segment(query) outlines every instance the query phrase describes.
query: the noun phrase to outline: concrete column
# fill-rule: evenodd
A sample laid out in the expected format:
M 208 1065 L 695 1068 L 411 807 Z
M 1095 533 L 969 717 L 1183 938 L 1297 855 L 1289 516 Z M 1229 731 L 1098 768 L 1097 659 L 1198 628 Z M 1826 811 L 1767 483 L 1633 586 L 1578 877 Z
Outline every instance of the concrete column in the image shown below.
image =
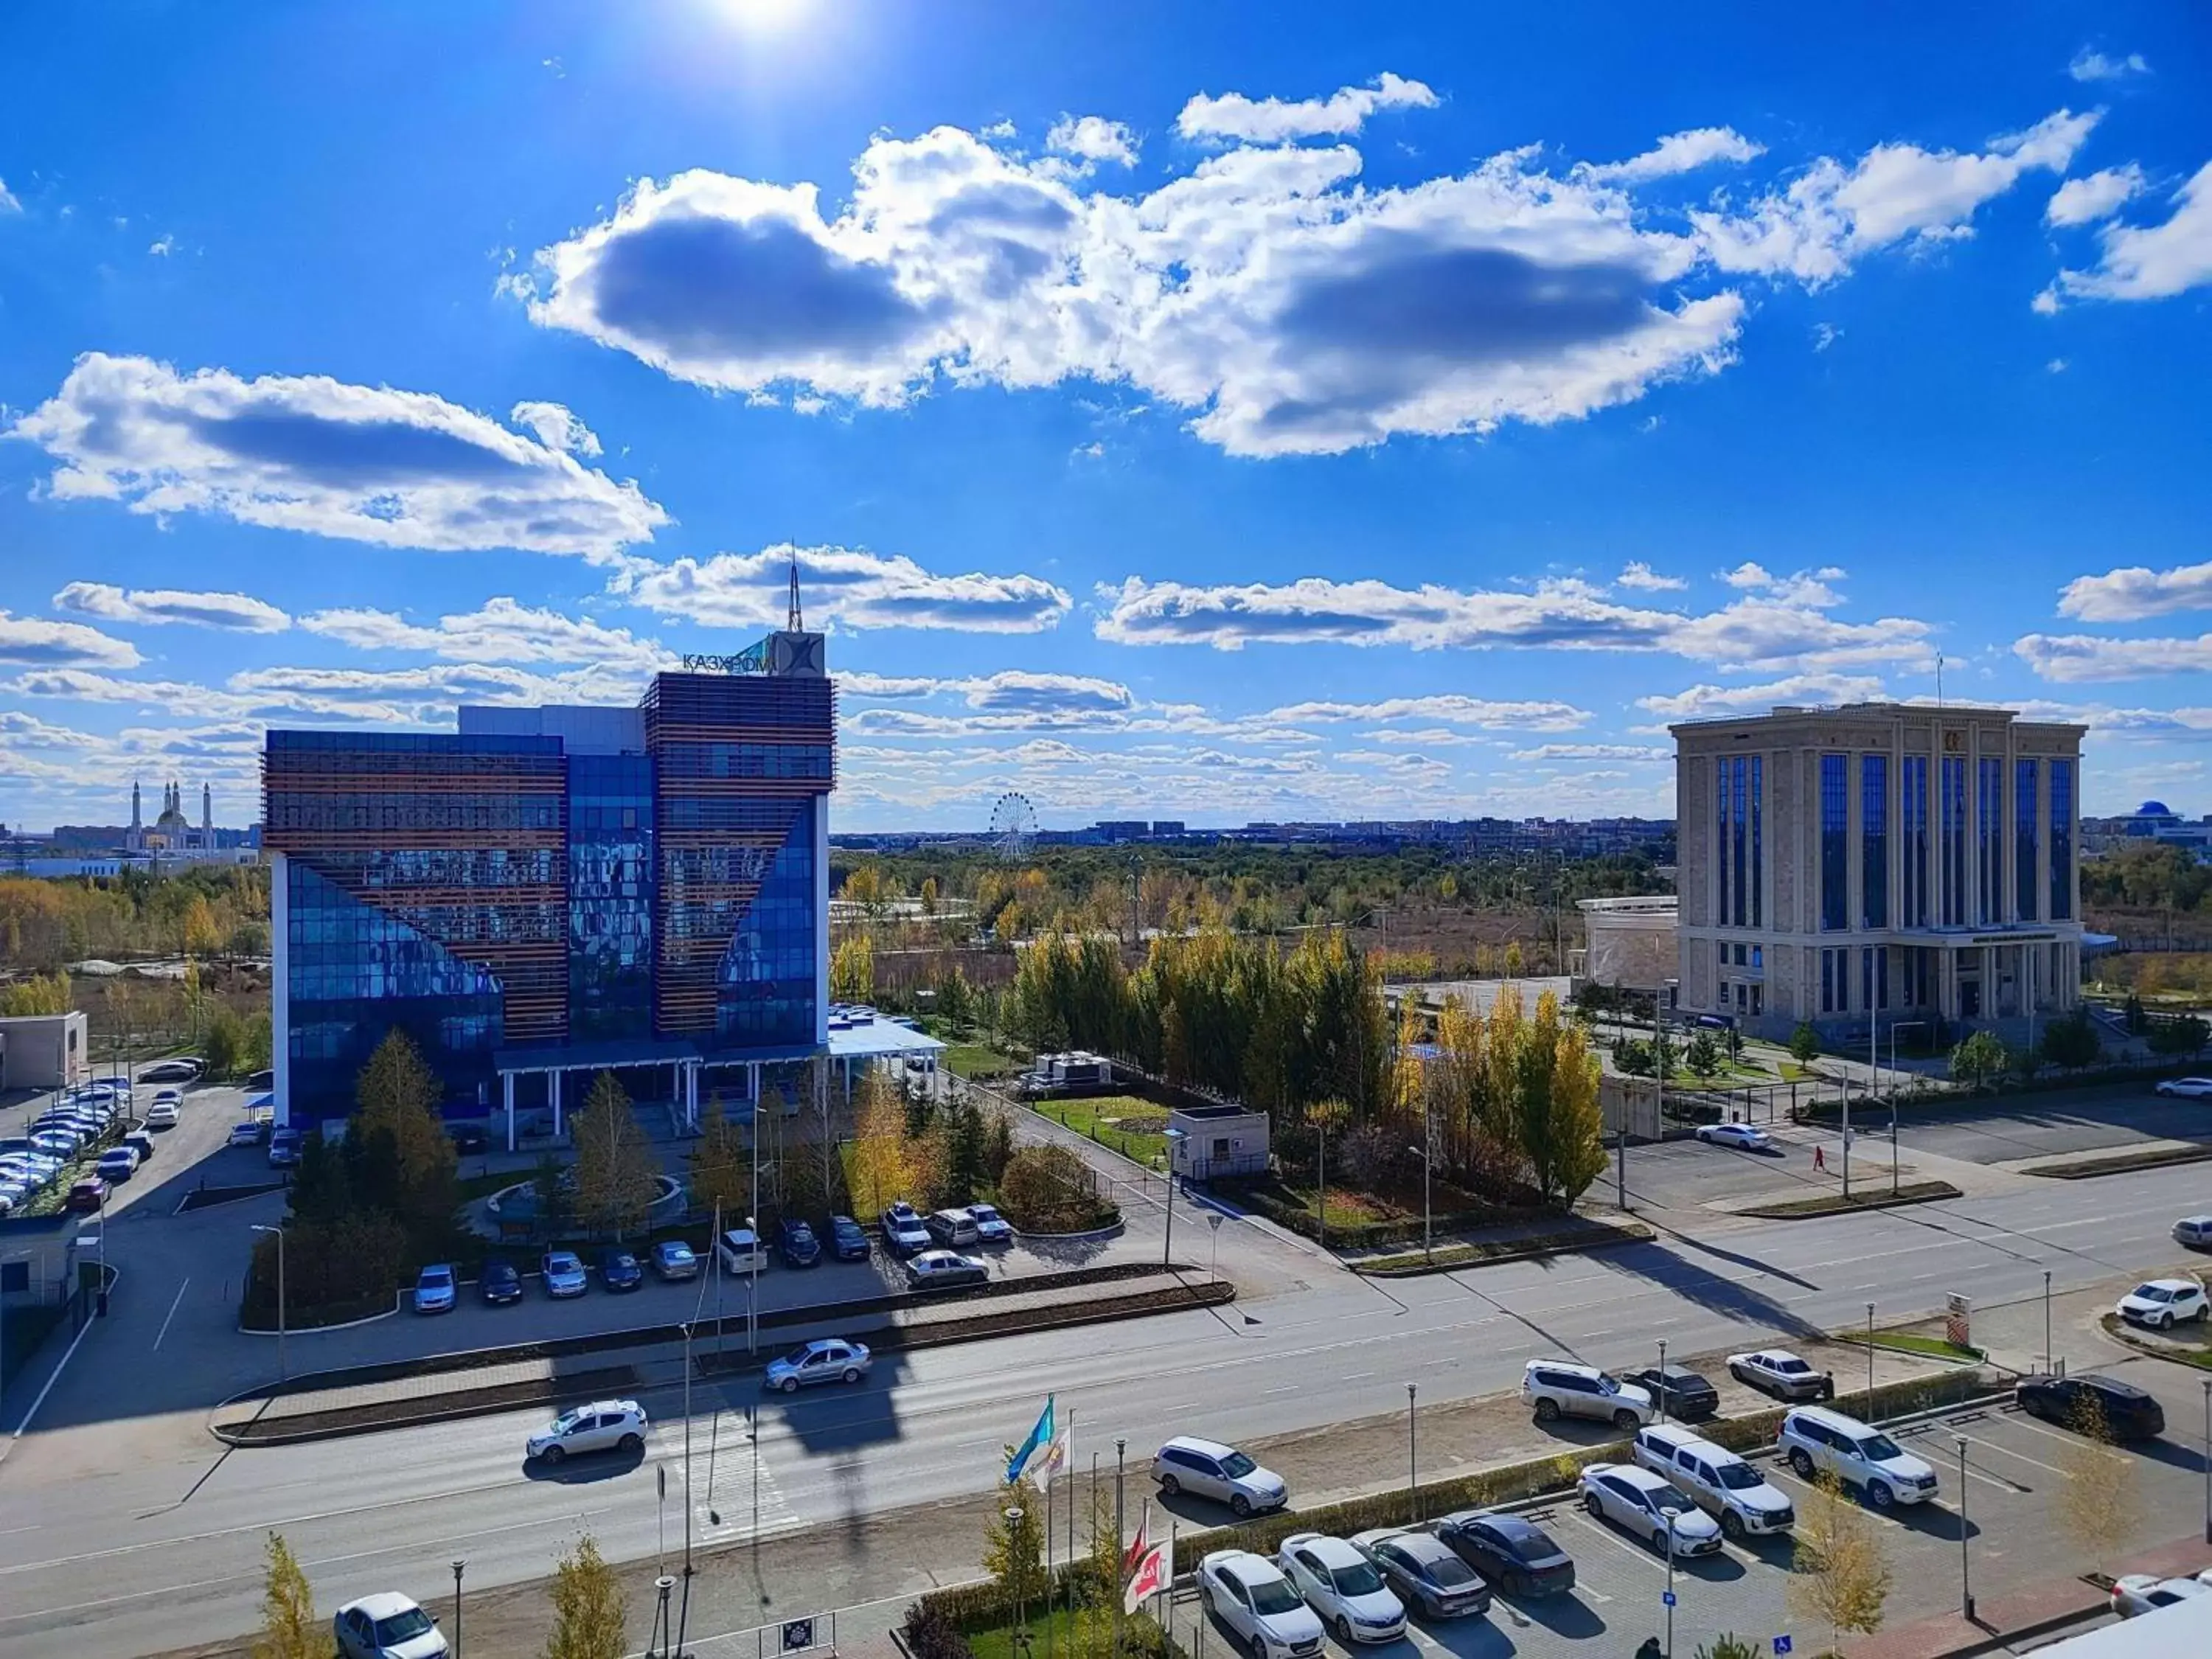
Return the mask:
M 501 1079 L 507 1127 L 507 1150 L 511 1153 L 517 1149 L 516 1127 L 514 1111 L 514 1075 L 512 1072 L 501 1073 Z
M 556 1068 L 550 1072 L 550 1091 L 555 1137 L 558 1139 L 563 1134 L 563 1083 L 564 1074 L 562 1070 Z

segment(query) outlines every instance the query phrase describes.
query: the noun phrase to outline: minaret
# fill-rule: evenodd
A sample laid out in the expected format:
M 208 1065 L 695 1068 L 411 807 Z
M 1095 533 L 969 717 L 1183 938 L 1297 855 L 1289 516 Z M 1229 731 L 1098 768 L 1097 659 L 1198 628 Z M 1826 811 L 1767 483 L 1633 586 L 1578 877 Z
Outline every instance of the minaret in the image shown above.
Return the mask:
M 131 793 L 131 820 L 126 844 L 129 850 L 134 852 L 143 850 L 143 830 L 141 792 L 139 782 L 134 779 Z
M 214 848 L 214 827 L 212 822 L 211 797 L 211 787 L 204 782 L 203 790 L 203 849 L 211 851 Z

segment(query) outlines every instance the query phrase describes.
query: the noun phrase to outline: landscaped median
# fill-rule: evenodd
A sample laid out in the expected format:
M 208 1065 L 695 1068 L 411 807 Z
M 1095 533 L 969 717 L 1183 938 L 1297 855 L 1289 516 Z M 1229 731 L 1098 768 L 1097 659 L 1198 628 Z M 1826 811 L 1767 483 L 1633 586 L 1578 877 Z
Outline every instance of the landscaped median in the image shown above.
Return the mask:
M 2076 1180 L 2167 1166 L 2212 1160 L 2212 1144 L 2185 1144 L 2162 1146 L 2106 1156 L 2041 1163 L 2019 1167 L 2018 1174 L 2060 1180 Z
M 1927 1181 L 1904 1184 L 1894 1188 L 1881 1187 L 1863 1188 L 1846 1197 L 1838 1191 L 1809 1198 L 1752 1206 L 1733 1212 L 1741 1217 L 1765 1219 L 1796 1219 L 1898 1207 L 1960 1197 L 1961 1190 L 1944 1181 Z
M 2212 1328 L 2199 1324 L 2185 1331 L 2178 1327 L 2171 1334 L 2143 1332 L 2123 1320 L 2115 1311 L 2100 1316 L 2100 1328 L 2113 1340 L 2145 1354 L 2205 1370 L 2212 1370 Z
M 1565 1254 L 1577 1253 L 1652 1241 L 1656 1236 L 1653 1229 L 1641 1223 L 1613 1224 L 1590 1222 L 1574 1226 L 1485 1240 L 1454 1240 L 1427 1251 L 1417 1250 L 1350 1260 L 1346 1264 L 1354 1272 L 1375 1276 L 1399 1277 Z
M 681 1382 L 683 1326 L 664 1325 L 316 1373 L 240 1394 L 218 1407 L 209 1425 L 216 1437 L 241 1447 L 278 1445 L 598 1396 L 659 1382 Z M 1234 1299 L 1234 1286 L 1190 1267 L 1121 1263 L 996 1281 L 972 1291 L 924 1298 L 891 1294 L 763 1313 L 757 1322 L 763 1334 L 789 1328 L 836 1326 L 885 1352 L 1217 1305 Z M 738 1315 L 695 1327 L 694 1348 L 703 1370 L 716 1346 L 745 1335 L 744 1318 Z M 608 1355 L 608 1364 L 565 1370 L 559 1362 L 592 1355 Z M 727 1370 L 756 1369 L 764 1359 L 749 1355 Z M 469 1373 L 501 1372 L 471 1380 Z

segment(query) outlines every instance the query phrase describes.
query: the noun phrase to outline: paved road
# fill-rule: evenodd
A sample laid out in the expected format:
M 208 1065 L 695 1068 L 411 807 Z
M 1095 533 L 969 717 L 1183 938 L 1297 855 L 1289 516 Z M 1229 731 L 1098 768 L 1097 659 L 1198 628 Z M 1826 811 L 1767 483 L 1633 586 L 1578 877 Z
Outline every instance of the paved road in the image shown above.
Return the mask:
M 852 1522 L 873 1511 L 984 1490 L 1000 1445 L 1019 1437 L 1048 1390 L 1075 1413 L 1085 1450 L 1126 1434 L 1138 1453 L 1176 1431 L 1249 1438 L 1401 1408 L 1410 1380 L 1427 1402 L 1472 1397 L 1512 1386 L 1527 1358 L 1564 1352 L 1614 1365 L 1641 1360 L 1662 1335 L 1678 1354 L 1859 1322 L 1869 1299 L 1888 1317 L 1934 1308 L 1954 1289 L 1988 1304 L 2040 1293 L 2046 1267 L 2061 1289 L 2172 1261 L 2171 1218 L 2202 1206 L 2203 1171 L 2181 1168 L 1855 1218 L 1736 1227 L 1703 1241 L 1680 1237 L 1588 1258 L 1516 1264 L 1382 1285 L 1353 1279 L 1296 1245 L 1239 1223 L 1224 1229 L 1224 1270 L 1252 1284 L 1251 1298 L 1227 1310 L 921 1352 L 884 1368 L 860 1391 L 767 1407 L 758 1432 L 762 1528 Z M 142 1651 L 239 1632 L 253 1623 L 262 1530 L 280 1525 L 302 1550 L 325 1603 L 392 1583 L 428 1589 L 447 1581 L 450 1557 L 467 1553 L 472 1583 L 533 1577 L 581 1524 L 619 1557 L 651 1553 L 657 1536 L 653 1470 L 599 1467 L 538 1480 L 522 1470 L 519 1449 L 533 1413 L 319 1444 L 218 1455 L 195 1411 L 118 1422 L 61 1406 L 0 1463 L 0 1646 L 14 1656 Z M 752 1449 L 742 1438 L 743 1393 L 702 1392 L 695 1401 L 695 1445 L 714 1447 L 713 1466 L 695 1456 L 694 1532 L 743 1538 L 752 1524 Z M 158 1294 L 93 1329 L 56 1401 L 153 1362 L 163 1315 Z M 659 1425 L 648 1461 L 672 1462 L 668 1519 L 679 1536 L 684 1505 L 678 1401 L 647 1400 Z

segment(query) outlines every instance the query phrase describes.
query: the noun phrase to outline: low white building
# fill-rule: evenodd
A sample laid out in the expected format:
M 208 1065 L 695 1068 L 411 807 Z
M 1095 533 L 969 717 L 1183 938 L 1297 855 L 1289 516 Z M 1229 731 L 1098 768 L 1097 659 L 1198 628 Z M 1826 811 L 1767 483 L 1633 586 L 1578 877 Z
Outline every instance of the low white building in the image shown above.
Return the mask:
M 1229 1104 L 1203 1104 L 1170 1109 L 1168 1128 L 1174 1175 L 1197 1181 L 1266 1174 L 1270 1164 L 1269 1121 L 1266 1115 Z
M 86 1013 L 73 1011 L 61 1014 L 0 1018 L 0 1089 L 48 1089 L 67 1086 L 82 1080 L 88 1072 L 88 1029 Z

